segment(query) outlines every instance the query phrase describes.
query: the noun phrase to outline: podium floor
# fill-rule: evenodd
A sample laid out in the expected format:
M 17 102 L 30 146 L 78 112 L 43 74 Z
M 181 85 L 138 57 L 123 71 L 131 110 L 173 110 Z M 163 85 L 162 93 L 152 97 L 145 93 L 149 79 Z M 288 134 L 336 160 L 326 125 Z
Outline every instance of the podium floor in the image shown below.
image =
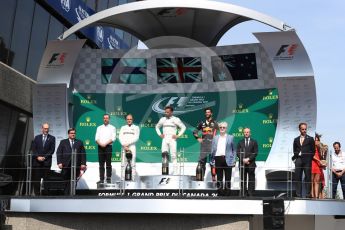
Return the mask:
M 201 190 L 207 189 L 216 190 L 216 182 L 208 181 L 196 181 L 195 176 L 181 175 L 153 175 L 151 176 L 143 176 L 137 177 L 132 181 L 118 181 L 110 183 L 101 183 L 97 184 L 97 189 L 158 189 L 156 190 L 164 189 L 162 190 L 171 189 L 203 189 Z

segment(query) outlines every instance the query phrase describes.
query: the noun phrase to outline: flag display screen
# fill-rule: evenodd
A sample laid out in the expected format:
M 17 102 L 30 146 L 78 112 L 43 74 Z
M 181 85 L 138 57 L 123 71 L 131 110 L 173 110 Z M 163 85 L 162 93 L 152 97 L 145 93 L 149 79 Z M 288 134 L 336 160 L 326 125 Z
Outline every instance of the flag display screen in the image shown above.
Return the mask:
M 147 64 L 146 59 L 142 58 L 102 58 L 102 73 L 101 75 L 103 84 L 119 83 L 122 84 L 147 84 L 147 77 L 146 72 Z
M 168 83 L 189 83 L 202 82 L 202 65 L 200 57 L 178 57 L 174 58 L 156 58 L 157 68 L 157 75 L 159 84 Z
M 211 57 L 212 70 L 213 74 L 213 79 L 215 82 L 222 81 L 252 80 L 258 78 L 257 74 L 257 70 L 256 59 L 255 53 L 247 53 L 245 54 L 223 55 L 219 56 L 215 56 Z

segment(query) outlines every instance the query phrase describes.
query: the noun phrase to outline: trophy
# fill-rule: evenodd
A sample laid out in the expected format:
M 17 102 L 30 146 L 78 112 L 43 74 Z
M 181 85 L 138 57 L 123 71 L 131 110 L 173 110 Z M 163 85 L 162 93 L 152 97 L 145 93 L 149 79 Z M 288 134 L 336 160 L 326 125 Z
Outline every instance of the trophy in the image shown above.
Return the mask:
M 162 153 L 162 175 L 168 175 L 169 173 L 169 156 L 168 151 L 167 153 L 166 151 Z
M 125 150 L 125 155 L 127 160 L 127 164 L 125 170 L 125 180 L 127 181 L 131 181 L 132 179 L 132 170 L 131 161 L 133 156 L 131 150 L 127 150 L 126 152 Z

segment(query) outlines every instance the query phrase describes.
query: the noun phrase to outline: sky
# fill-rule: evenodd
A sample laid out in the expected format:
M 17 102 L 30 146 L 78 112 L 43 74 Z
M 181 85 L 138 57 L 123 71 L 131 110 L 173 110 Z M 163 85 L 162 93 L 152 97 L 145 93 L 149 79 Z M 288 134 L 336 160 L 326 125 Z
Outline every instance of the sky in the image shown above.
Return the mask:
M 284 22 L 295 29 L 299 37 L 306 49 L 313 67 L 315 79 L 317 99 L 317 122 L 316 131 L 322 134 L 322 142 L 332 145 L 333 141 L 340 141 L 345 146 L 345 78 L 344 74 L 345 62 L 344 53 L 345 55 L 345 0 L 332 0 L 328 1 L 314 0 L 291 0 L 287 1 L 267 0 L 218 0 L 220 1 L 244 7 L 261 12 Z M 258 42 L 252 32 L 278 31 L 259 22 L 252 21 L 242 23 L 230 30 L 223 36 L 218 45 L 227 45 Z M 298 136 L 298 131 L 296 127 L 296 133 Z
M 345 146 L 345 76 L 343 68 L 345 68 L 345 58 L 343 58 L 345 51 L 345 0 L 331 0 L 327 1 L 321 0 L 233 0 L 214 0 L 216 1 L 228 3 L 251 9 L 268 15 L 281 21 L 294 28 L 308 53 L 314 71 L 317 99 L 317 119 L 316 132 L 322 134 L 321 141 L 331 146 L 333 142 L 339 141 Z M 221 39 L 217 45 L 220 46 L 238 44 L 259 43 L 252 33 L 257 32 L 264 32 L 277 31 L 276 29 L 255 21 L 248 21 L 239 24 L 228 31 Z M 300 133 L 296 127 L 296 136 Z M 314 132 L 308 134 L 314 137 Z

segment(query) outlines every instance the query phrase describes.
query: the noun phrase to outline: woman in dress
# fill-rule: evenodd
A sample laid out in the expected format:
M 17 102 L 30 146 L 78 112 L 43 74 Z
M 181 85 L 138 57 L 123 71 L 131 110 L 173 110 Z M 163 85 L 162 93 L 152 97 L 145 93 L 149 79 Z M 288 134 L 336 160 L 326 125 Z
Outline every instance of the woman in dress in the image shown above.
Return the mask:
M 323 188 L 324 187 L 320 184 L 325 182 L 324 181 L 323 169 L 325 166 L 325 162 L 321 156 L 321 150 L 320 139 L 321 135 L 317 134 L 315 134 L 315 153 L 312 162 L 312 198 L 316 198 L 315 199 L 319 198 L 321 192 L 321 188 Z
M 328 145 L 324 144 L 321 141 L 320 144 L 320 149 L 319 154 L 320 152 L 320 158 L 322 165 L 322 172 L 326 169 L 327 161 L 326 162 L 327 158 L 328 150 Z M 326 194 L 324 189 L 325 185 L 325 177 L 323 172 L 321 175 L 320 181 L 321 179 L 320 188 L 319 199 L 322 199 L 326 197 Z

